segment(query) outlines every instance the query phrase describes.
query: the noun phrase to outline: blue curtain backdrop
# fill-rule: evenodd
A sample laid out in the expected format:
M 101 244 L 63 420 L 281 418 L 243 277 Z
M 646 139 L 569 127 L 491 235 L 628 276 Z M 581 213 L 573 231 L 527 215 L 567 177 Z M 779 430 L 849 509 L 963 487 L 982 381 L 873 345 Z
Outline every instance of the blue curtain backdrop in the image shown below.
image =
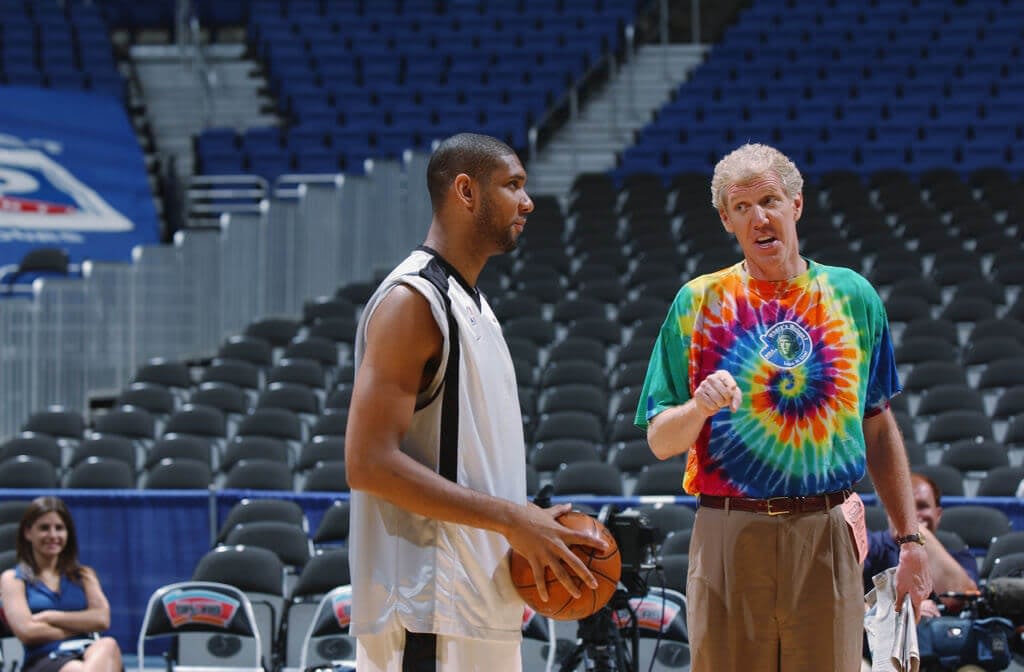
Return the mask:
M 348 494 L 304 493 L 224 490 L 216 492 L 198 491 L 0 490 L 0 500 L 29 500 L 42 494 L 60 496 L 70 508 L 78 532 L 81 560 L 96 570 L 111 604 L 112 624 L 109 634 L 118 640 L 124 654 L 135 654 L 145 606 L 151 594 L 162 585 L 190 579 L 196 563 L 211 547 L 212 540 L 231 507 L 244 498 L 276 498 L 293 500 L 300 504 L 308 517 L 310 536 L 314 533 L 326 509 L 335 501 L 348 498 Z M 1016 531 L 1024 529 L 1024 500 L 1013 498 L 965 498 L 947 497 L 942 500 L 946 509 L 962 504 L 984 504 L 1003 510 L 1010 518 Z M 677 503 L 695 506 L 693 497 L 627 497 L 605 498 L 576 497 L 570 500 L 597 508 L 605 504 L 614 504 L 621 508 L 651 503 Z M 865 503 L 874 503 L 875 496 L 865 495 Z M 151 650 L 147 645 L 147 655 L 158 651 L 159 643 Z M 554 501 L 571 501 L 558 496 Z

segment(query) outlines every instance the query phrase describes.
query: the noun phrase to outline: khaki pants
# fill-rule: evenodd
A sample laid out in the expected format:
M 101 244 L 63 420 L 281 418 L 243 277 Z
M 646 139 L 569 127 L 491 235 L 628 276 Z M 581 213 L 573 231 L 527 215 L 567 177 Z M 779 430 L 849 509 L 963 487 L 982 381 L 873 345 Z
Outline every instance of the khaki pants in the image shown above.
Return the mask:
M 826 512 L 772 516 L 702 507 L 698 510 L 690 547 L 687 587 L 687 615 L 692 657 L 691 672 L 858 672 L 861 663 L 864 603 L 861 571 L 852 537 L 839 505 Z

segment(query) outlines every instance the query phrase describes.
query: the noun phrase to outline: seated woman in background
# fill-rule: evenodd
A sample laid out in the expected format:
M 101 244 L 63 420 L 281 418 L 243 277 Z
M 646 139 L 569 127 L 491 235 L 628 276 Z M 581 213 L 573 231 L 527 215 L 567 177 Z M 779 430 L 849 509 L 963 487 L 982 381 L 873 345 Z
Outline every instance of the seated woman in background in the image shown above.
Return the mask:
M 77 539 L 72 518 L 63 501 L 56 497 L 44 496 L 31 501 L 21 520 L 16 544 L 17 566 L 0 574 L 0 596 L 8 625 L 25 648 L 24 672 L 119 672 L 122 668 L 121 652 L 116 641 L 110 637 L 91 639 L 90 633 L 107 630 L 110 622 L 110 608 L 95 572 L 79 563 Z

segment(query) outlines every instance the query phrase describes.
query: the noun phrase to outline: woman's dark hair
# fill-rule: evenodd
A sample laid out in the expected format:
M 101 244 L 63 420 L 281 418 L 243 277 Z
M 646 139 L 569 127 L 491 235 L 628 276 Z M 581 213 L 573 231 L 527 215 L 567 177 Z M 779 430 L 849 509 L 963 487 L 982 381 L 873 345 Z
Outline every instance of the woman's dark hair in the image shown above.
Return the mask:
M 30 542 L 25 537 L 26 532 L 40 518 L 49 513 L 57 513 L 66 528 L 67 536 L 66 543 L 58 558 L 57 567 L 58 572 L 72 580 L 80 581 L 82 568 L 78 558 L 78 546 L 74 523 L 70 513 L 65 504 L 59 497 L 43 496 L 35 499 L 29 504 L 20 522 L 16 544 L 16 554 L 18 562 L 24 567 L 27 580 L 34 580 L 39 571 Z

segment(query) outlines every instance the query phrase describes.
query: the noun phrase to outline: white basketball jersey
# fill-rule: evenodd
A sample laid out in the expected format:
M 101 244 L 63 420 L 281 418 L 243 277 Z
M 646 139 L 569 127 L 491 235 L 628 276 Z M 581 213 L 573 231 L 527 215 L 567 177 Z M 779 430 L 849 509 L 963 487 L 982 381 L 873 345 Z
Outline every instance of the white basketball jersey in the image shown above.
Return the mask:
M 435 520 L 411 513 L 364 492 L 352 491 L 349 548 L 353 593 L 351 633 L 357 635 L 379 633 L 398 624 L 410 631 L 493 640 L 519 640 L 524 607 L 510 580 L 507 558 L 508 544 L 502 534 Z M 444 339 L 443 356 L 437 374 L 420 397 L 408 432 L 402 442 L 402 451 L 445 476 L 441 443 L 445 373 L 451 346 L 448 312 L 441 294 L 429 278 L 444 283 L 458 330 L 457 461 L 448 461 L 459 485 L 518 503 L 526 503 L 524 436 L 513 364 L 499 323 L 482 295 L 479 304 L 446 262 L 423 248 L 416 250 L 387 277 L 367 303 L 358 327 L 355 349 L 356 375 L 365 347 L 366 325 L 384 296 L 397 284 L 405 284 L 425 296 Z

